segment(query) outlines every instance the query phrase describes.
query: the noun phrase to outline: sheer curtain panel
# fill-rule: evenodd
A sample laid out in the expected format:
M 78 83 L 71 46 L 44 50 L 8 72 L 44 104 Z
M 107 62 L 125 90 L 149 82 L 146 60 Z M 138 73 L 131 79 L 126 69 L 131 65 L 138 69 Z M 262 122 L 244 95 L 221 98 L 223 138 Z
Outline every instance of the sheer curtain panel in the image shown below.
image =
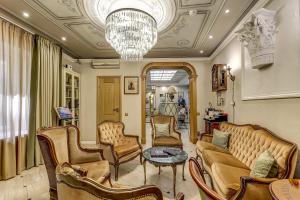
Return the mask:
M 29 128 L 30 85 L 32 58 L 33 40 L 33 36 L 29 33 L 10 23 L 0 18 L 0 180 L 11 178 L 26 168 L 26 140 Z

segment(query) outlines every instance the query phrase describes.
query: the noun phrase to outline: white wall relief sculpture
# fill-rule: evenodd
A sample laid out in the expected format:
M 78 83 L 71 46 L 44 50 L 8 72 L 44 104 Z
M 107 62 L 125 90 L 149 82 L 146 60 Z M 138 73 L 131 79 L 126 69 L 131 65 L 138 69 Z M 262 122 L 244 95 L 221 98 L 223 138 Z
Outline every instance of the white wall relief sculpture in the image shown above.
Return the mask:
M 257 69 L 267 66 L 274 63 L 275 36 L 276 30 L 276 23 L 275 18 L 276 12 L 262 8 L 252 14 L 251 20 L 243 25 L 243 28 L 238 31 L 239 39 L 248 50 L 250 55 L 251 59 L 252 68 Z

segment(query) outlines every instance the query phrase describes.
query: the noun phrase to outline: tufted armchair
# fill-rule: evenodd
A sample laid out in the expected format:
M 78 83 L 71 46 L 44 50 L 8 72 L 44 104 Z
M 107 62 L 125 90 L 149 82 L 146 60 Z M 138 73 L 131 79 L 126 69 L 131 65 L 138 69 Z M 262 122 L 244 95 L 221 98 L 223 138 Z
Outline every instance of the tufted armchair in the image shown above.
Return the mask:
M 71 163 L 75 167 L 82 167 L 88 170 L 87 177 L 93 178 L 96 182 L 100 184 L 106 181 L 110 181 L 110 177 L 109 162 L 106 160 L 104 160 L 102 150 L 98 148 L 82 148 L 79 141 L 80 133 L 77 127 L 72 125 L 70 126 L 60 127 L 42 128 L 38 130 L 37 136 L 47 171 L 50 188 L 49 190 L 51 199 L 57 199 L 57 186 L 55 174 L 55 168 L 60 164 L 66 162 Z
M 200 160 L 202 164 L 202 172 L 208 174 L 211 179 L 213 184 L 213 188 L 222 198 L 234 200 L 237 199 L 250 200 L 254 199 L 259 200 L 271 199 L 269 191 L 269 184 L 276 180 L 280 179 L 293 178 L 296 166 L 298 152 L 296 144 L 287 141 L 275 135 L 266 129 L 263 128 L 256 125 L 237 125 L 224 122 L 220 124 L 220 130 L 230 134 L 228 145 L 228 149 L 224 149 L 220 147 L 216 146 L 211 143 L 212 136 L 203 134 L 201 139 L 197 143 L 196 148 L 197 156 Z M 251 169 L 253 169 L 256 159 L 267 149 L 275 159 L 279 167 L 279 171 L 277 177 L 273 178 L 259 178 L 250 176 Z
M 161 190 L 157 187 L 153 185 L 146 185 L 139 187 L 132 188 L 128 186 L 124 186 L 113 183 L 112 187 L 107 184 L 100 184 L 82 174 L 81 171 L 73 168 L 67 163 L 59 164 L 56 170 L 57 183 L 58 193 L 58 199 L 61 200 L 105 200 L 169 200 L 163 197 Z M 181 193 L 178 193 L 176 200 L 183 200 L 185 196 Z
M 181 138 L 181 133 L 175 130 L 175 120 L 173 116 L 159 115 L 155 115 L 157 116 L 152 116 L 150 120 L 151 121 L 152 133 L 152 146 L 162 146 L 177 147 L 182 149 L 183 148 L 183 144 Z M 156 132 L 155 125 L 156 124 L 169 124 L 169 136 L 158 136 Z
M 142 147 L 139 141 L 139 137 L 131 135 L 125 135 L 124 132 L 125 125 L 121 122 L 104 121 L 98 125 L 98 134 L 99 138 L 100 146 L 103 150 L 104 157 L 108 160 L 110 164 L 114 166 L 115 170 L 115 180 L 118 180 L 118 173 L 119 165 L 123 163 L 127 162 L 139 156 L 140 156 L 140 161 L 142 165 Z

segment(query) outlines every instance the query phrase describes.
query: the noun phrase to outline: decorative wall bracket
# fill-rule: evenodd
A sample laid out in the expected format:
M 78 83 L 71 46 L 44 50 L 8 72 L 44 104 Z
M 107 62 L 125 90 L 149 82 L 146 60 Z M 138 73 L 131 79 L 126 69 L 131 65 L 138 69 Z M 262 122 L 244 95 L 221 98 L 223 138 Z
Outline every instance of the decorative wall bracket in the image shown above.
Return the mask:
M 251 58 L 252 68 L 258 69 L 263 67 L 274 63 L 275 38 L 276 28 L 276 23 L 275 18 L 276 12 L 262 8 L 252 14 L 251 20 L 247 22 L 243 25 L 243 28 L 238 31 L 239 39 L 248 50 Z

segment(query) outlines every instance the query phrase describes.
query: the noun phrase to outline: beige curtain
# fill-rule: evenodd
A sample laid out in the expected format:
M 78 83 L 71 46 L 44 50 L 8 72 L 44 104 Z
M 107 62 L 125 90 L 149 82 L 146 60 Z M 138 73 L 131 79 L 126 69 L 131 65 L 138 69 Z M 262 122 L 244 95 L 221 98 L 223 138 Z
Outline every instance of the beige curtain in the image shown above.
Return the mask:
M 36 138 L 36 130 L 42 127 L 56 126 L 57 120 L 54 108 L 59 106 L 60 94 L 60 72 L 61 52 L 61 48 L 50 41 L 40 36 L 35 36 L 35 47 L 33 55 L 32 75 L 31 88 L 31 103 L 29 132 L 30 132 L 27 148 L 27 168 L 33 167 L 38 165 L 42 163 L 38 142 Z M 34 146 L 36 148 L 30 148 Z
M 30 86 L 31 69 L 32 61 L 33 36 L 14 25 L 0 18 L 0 180 L 4 179 L 8 179 L 15 176 L 25 169 L 26 163 L 26 141 L 28 132 L 29 116 Z

